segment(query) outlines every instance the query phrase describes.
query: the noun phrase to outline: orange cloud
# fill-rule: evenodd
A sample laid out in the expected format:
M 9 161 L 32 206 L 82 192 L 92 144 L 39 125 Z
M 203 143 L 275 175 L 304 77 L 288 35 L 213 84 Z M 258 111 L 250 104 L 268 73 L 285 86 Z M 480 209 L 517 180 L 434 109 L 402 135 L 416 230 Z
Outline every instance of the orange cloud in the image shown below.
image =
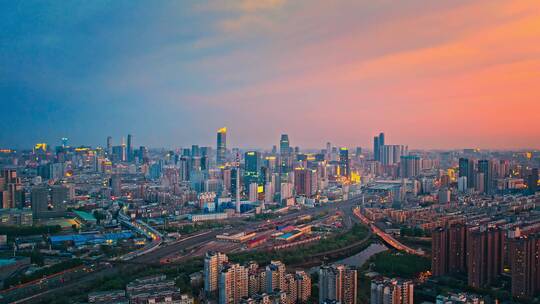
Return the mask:
M 276 71 L 276 76 L 215 97 L 217 102 L 234 103 L 239 109 L 253 104 L 268 110 L 269 120 L 282 111 L 301 111 L 302 123 L 294 121 L 298 116 L 293 115 L 286 123 L 297 124 L 298 129 L 309 125 L 311 131 L 323 122 L 332 120 L 331 129 L 322 126 L 317 131 L 328 137 L 340 134 L 340 140 L 347 143 L 358 140 L 358 135 L 350 131 L 355 128 L 363 129 L 366 137 L 381 129 L 417 147 L 450 147 L 479 145 L 485 147 L 522 147 L 539 146 L 540 132 L 535 126 L 540 118 L 540 91 L 537 87 L 540 79 L 540 8 L 536 1 L 485 1 L 462 5 L 443 11 L 435 10 L 424 15 L 407 15 L 377 23 L 376 27 L 352 28 L 347 32 L 334 32 L 300 47 L 280 45 L 287 53 L 273 58 L 272 69 Z M 297 16 L 301 21 L 307 16 Z M 290 35 L 284 41 L 291 42 Z M 291 24 L 281 25 L 290 28 Z

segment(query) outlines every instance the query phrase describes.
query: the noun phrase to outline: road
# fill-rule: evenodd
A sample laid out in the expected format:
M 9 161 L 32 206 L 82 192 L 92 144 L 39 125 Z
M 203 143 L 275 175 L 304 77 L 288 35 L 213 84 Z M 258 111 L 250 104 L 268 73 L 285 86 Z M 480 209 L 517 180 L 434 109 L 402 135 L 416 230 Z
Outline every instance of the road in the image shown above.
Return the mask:
M 158 264 L 161 259 L 175 253 L 177 253 L 196 245 L 201 245 L 215 239 L 216 235 L 226 232 L 231 233 L 253 229 L 265 221 L 258 221 L 256 222 L 250 222 L 239 228 L 235 228 L 215 230 L 191 236 L 171 244 L 161 246 L 146 254 L 138 256 L 126 262 L 133 265 L 122 264 L 120 263 L 109 268 L 102 268 L 88 274 L 72 282 L 67 282 L 63 286 L 32 295 L 18 300 L 13 303 L 34 303 L 47 302 L 47 300 L 57 295 L 67 294 L 73 291 L 84 290 L 84 287 L 101 278 L 117 275 L 126 267 L 143 267 L 136 264 Z M 343 212 L 345 225 L 350 228 L 354 222 L 351 216 L 351 210 L 354 205 L 360 201 L 360 198 L 351 198 L 353 199 L 335 203 L 328 203 L 323 206 L 309 209 L 303 209 L 297 212 L 285 214 L 279 218 L 279 221 L 284 221 L 291 220 L 300 216 L 318 214 L 322 212 L 334 212 L 340 210 Z
M 374 233 L 390 246 L 398 250 L 403 251 L 407 253 L 421 256 L 425 256 L 425 253 L 423 251 L 417 250 L 405 245 L 397 240 L 392 236 L 379 228 L 370 220 L 363 215 L 358 208 L 355 208 L 353 212 L 356 217 L 360 219 L 361 222 L 370 227 L 373 233 Z

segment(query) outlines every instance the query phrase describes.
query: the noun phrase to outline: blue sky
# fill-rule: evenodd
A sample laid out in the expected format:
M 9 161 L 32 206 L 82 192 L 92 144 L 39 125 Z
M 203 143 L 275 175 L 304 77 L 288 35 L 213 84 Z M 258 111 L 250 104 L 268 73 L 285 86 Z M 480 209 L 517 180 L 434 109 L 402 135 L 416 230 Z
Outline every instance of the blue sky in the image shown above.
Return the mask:
M 538 146 L 540 134 L 534 123 L 539 119 L 540 111 L 522 111 L 538 107 L 539 92 L 529 88 L 539 81 L 540 53 L 539 8 L 534 1 L 511 2 L 499 1 L 392 1 L 241 0 L 189 1 L 0 1 L 0 104 L 2 110 L 0 147 L 29 147 L 38 142 L 58 143 L 65 135 L 74 144 L 103 145 L 107 136 L 112 135 L 116 142 L 129 133 L 135 134 L 137 143 L 153 147 L 180 147 L 194 144 L 215 145 L 215 131 L 222 126 L 228 126 L 231 145 L 268 147 L 277 142 L 282 131 L 290 134 L 292 144 L 307 147 L 321 147 L 329 140 L 339 145 L 368 146 L 373 135 L 383 129 L 392 142 L 408 144 L 413 147 L 440 148 L 467 147 L 508 148 Z
M 117 138 L 131 132 L 151 141 L 154 145 L 174 143 L 166 138 L 177 134 L 181 136 L 178 140 L 196 139 L 205 134 L 193 127 L 198 119 L 187 112 L 203 114 L 205 109 L 198 109 L 195 104 L 185 104 L 188 109 L 181 106 L 181 98 L 211 85 L 212 79 L 194 69 L 193 63 L 211 55 L 214 49 L 195 49 L 194 44 L 202 38 L 212 36 L 211 14 L 198 14 L 189 3 L 182 1 L 183 7 L 164 1 L 158 6 L 136 1 L 7 1 L 2 4 L 0 74 L 1 104 L 5 112 L 0 127 L 9 132 L 1 132 L 0 143 L 4 145 L 27 146 L 39 141 L 56 141 L 63 136 L 67 136 L 77 143 L 101 143 L 109 133 Z M 170 94 L 173 89 L 181 94 L 174 96 L 176 105 L 172 105 Z M 186 128 L 189 132 L 171 131 Z

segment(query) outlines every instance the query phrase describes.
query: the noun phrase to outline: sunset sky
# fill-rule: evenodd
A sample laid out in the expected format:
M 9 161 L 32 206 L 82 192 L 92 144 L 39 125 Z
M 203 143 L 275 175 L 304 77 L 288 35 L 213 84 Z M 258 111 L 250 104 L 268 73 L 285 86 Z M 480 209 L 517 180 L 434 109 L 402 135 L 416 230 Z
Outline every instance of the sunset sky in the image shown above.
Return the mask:
M 412 148 L 540 148 L 540 5 L 538 1 L 462 1 L 450 0 L 428 1 L 255 0 L 237 1 L 116 1 L 0 1 L 0 105 L 3 113 L 0 122 L 0 147 L 27 147 L 42 141 L 57 145 L 64 135 L 74 144 L 104 145 L 106 136 L 111 135 L 117 142 L 129 132 L 135 135 L 137 145 L 174 148 L 195 144 L 215 146 L 215 131 L 222 126 L 228 126 L 230 146 L 267 147 L 278 143 L 280 133 L 288 133 L 293 146 L 319 148 L 329 141 L 337 145 L 371 147 L 373 135 L 385 131 L 388 143 L 407 144 Z

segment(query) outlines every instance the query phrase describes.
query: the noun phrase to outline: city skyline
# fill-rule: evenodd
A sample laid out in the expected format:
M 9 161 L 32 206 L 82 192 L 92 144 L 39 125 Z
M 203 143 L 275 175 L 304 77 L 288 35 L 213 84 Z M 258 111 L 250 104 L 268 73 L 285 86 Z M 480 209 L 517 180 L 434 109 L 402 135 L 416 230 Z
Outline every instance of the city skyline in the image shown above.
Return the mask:
M 67 137 L 63 137 L 59 139 L 54 139 L 50 142 L 41 141 L 32 143 L 28 146 L 18 146 L 12 145 L 0 146 L 0 148 L 14 151 L 19 150 L 26 151 L 34 149 L 39 146 L 39 149 L 44 149 L 58 147 L 88 147 L 108 149 L 109 143 L 111 146 L 125 146 L 127 150 L 129 145 L 125 140 L 134 134 L 127 134 L 127 136 L 120 135 L 119 137 L 107 136 L 102 143 L 93 144 L 86 142 L 73 142 Z M 499 151 L 503 152 L 508 151 L 537 151 L 535 147 L 509 148 L 484 148 L 476 146 L 467 146 L 448 148 L 434 148 L 409 147 L 409 145 L 392 144 L 389 146 L 402 146 L 412 151 L 456 151 L 467 150 L 490 151 L 494 152 Z M 299 147 L 300 151 L 309 152 L 315 152 L 328 147 L 328 143 L 332 147 L 341 149 L 360 148 L 366 151 L 375 152 L 374 143 L 373 138 L 370 143 L 359 145 L 352 144 L 348 145 L 342 145 L 331 140 L 321 142 L 319 146 L 304 146 L 292 144 L 291 148 Z M 147 146 L 137 140 L 133 145 L 132 150 L 141 147 L 148 149 L 171 149 L 176 150 L 194 147 L 208 147 L 218 151 L 219 144 L 209 142 L 201 143 L 200 139 L 192 143 L 190 142 L 181 143 L 170 146 Z M 233 145 L 227 144 L 226 152 L 235 149 L 242 151 L 270 151 L 274 148 L 279 148 L 280 140 L 275 143 L 270 143 L 266 146 L 242 145 Z M 217 134 L 220 134 L 223 129 L 228 129 L 226 126 L 217 130 Z M 280 136 L 289 135 L 281 132 Z M 229 130 L 224 133 L 229 133 Z M 383 132 L 378 134 L 385 134 Z
M 478 304 L 540 303 L 540 89 L 540 6 L 538 1 L 476 0 L 403 1 L 333 0 L 187 0 L 178 1 L 108 0 L 75 1 L 12 0 L 0 2 L 0 222 L 0 303 L 176 304 L 411 304 L 415 303 Z
M 0 147 L 30 148 L 37 142 L 54 143 L 67 136 L 73 144 L 101 145 L 108 134 L 119 140 L 122 134 L 136 134 L 136 142 L 151 147 L 173 147 L 188 144 L 212 145 L 215 141 L 215 130 L 226 125 L 232 134 L 228 139 L 231 147 L 272 147 L 282 133 L 288 133 L 294 146 L 316 148 L 329 141 L 337 145 L 370 147 L 372 138 L 380 130 L 393 135 L 392 142 L 407 142 L 410 147 L 441 149 L 475 147 L 486 149 L 539 148 L 540 131 L 534 126 L 540 117 L 539 92 L 533 85 L 539 81 L 540 53 L 540 10 L 534 1 L 507 2 L 501 1 L 440 1 L 426 5 L 422 0 L 398 4 L 343 1 L 336 3 L 305 1 L 268 0 L 165 3 L 148 8 L 143 2 L 37 3 L 31 1 L 5 3 L 1 13 L 0 52 L 0 105 L 7 111 L 1 123 Z

